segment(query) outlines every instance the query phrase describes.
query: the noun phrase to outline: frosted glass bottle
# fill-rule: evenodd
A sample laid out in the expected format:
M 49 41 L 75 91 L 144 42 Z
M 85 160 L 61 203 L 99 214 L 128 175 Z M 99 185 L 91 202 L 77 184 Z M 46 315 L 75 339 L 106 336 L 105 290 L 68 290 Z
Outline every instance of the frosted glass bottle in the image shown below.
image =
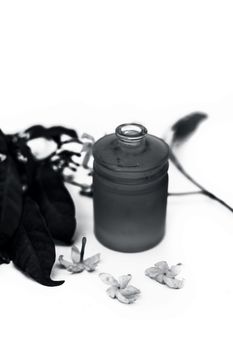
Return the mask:
M 154 136 L 147 134 L 146 128 L 139 124 L 131 123 L 133 124 L 123 124 L 117 127 L 115 133 L 103 137 L 96 142 L 93 149 L 94 161 L 93 183 L 94 203 L 94 228 L 97 239 L 104 245 L 114 250 L 125 252 L 137 252 L 146 250 L 158 244 L 164 236 L 165 230 L 167 199 L 168 177 L 168 165 L 169 147 L 164 141 Z

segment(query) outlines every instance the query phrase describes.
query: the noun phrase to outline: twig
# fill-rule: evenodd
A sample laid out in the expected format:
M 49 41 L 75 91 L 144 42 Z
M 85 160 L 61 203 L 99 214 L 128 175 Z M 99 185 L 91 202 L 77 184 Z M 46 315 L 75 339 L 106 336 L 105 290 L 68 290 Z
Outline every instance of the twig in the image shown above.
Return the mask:
M 229 210 L 232 212 L 233 212 L 233 208 L 231 206 L 208 190 L 191 177 L 183 167 L 180 162 L 177 158 L 172 149 L 172 146 L 170 149 L 170 158 L 176 168 L 191 182 L 197 187 L 201 190 L 201 193 L 218 202 L 224 206 Z
M 196 191 L 182 192 L 174 192 L 168 193 L 168 196 L 179 196 L 194 195 L 203 194 L 203 192 L 201 189 L 200 191 Z

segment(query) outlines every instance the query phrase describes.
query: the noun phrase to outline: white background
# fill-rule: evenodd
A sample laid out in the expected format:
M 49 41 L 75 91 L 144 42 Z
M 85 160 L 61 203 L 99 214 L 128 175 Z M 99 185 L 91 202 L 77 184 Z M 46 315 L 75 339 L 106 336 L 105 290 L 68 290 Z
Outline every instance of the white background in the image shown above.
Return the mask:
M 113 132 L 115 127 L 122 122 L 138 121 L 144 124 L 152 134 L 162 137 L 167 127 L 181 117 L 195 110 L 207 112 L 210 117 L 179 152 L 180 160 L 197 180 L 233 205 L 232 179 L 233 113 L 233 62 L 232 39 L 233 27 L 231 1 L 185 0 L 144 1 L 58 0 L 22 1 L 0 0 L 0 126 L 6 132 L 18 131 L 38 122 L 46 125 L 63 124 L 92 134 L 97 138 L 107 132 Z M 166 237 L 160 245 L 150 251 L 131 255 L 113 252 L 101 246 L 93 236 L 92 200 L 77 196 L 77 189 L 72 190 L 77 206 L 79 241 L 82 234 L 88 237 L 87 255 L 99 252 L 103 255 L 98 271 L 110 272 L 116 276 L 127 273 L 133 273 L 132 283 L 143 291 L 140 299 L 133 305 L 123 305 L 105 295 L 106 286 L 98 279 L 98 273 L 74 275 L 55 268 L 54 279 L 66 279 L 65 285 L 55 288 L 45 288 L 25 277 L 10 264 L 0 266 L 0 334 L 1 348 L 48 349 L 122 349 L 141 347 L 148 349 L 196 349 L 213 348 L 232 349 L 233 279 L 233 245 L 232 214 L 217 203 L 201 196 L 169 199 Z M 184 266 L 185 287 L 181 290 L 171 290 L 145 277 L 144 270 L 159 260 L 166 260 L 171 264 L 182 262 Z M 170 191 L 193 189 L 171 166 L 170 173 Z M 56 251 L 69 257 L 69 249 L 59 246 Z

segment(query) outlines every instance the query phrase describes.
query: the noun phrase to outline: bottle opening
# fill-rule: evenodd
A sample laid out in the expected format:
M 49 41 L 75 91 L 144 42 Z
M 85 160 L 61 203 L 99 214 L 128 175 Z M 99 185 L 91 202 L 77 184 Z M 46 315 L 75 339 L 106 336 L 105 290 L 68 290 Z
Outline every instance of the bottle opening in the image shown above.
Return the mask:
M 147 130 L 143 125 L 135 123 L 129 123 L 125 124 L 122 124 L 117 127 L 115 131 L 116 135 L 119 139 L 121 141 L 126 143 L 130 143 L 136 144 L 143 140 L 146 134 L 147 134 Z

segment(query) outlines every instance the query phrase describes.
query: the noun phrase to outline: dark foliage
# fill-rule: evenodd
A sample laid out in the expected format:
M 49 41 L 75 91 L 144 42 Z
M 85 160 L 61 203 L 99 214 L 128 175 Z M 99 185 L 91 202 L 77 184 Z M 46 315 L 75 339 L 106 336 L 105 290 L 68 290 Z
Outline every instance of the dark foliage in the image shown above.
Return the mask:
M 51 163 L 61 174 L 65 168 L 68 168 L 75 172 L 76 170 L 77 172 L 77 167 L 81 165 L 73 158 L 81 157 L 81 153 L 76 152 L 67 150 L 61 150 L 63 151 L 56 152 L 49 157 L 51 161 Z
M 0 264 L 7 263 L 12 259 L 17 267 L 39 283 L 48 286 L 58 286 L 64 281 L 52 281 L 50 275 L 55 259 L 55 247 L 53 239 L 66 243 L 71 243 L 76 228 L 75 207 L 71 197 L 64 184 L 63 170 L 69 168 L 76 171 L 79 164 L 74 157 L 80 157 L 79 153 L 61 149 L 63 144 L 71 142 L 83 143 L 79 140 L 75 130 L 59 126 L 47 128 L 41 125 L 35 125 L 23 132 L 5 135 L 0 130 Z M 57 150 L 44 160 L 39 160 L 34 157 L 27 143 L 30 139 L 34 139 L 39 137 L 48 139 L 57 142 Z M 62 135 L 70 136 L 68 140 L 62 141 Z
M 11 260 L 10 256 L 9 247 L 7 246 L 5 247 L 1 247 L 0 250 L 0 265 L 3 264 L 9 264 Z
M 35 125 L 25 130 L 25 133 L 29 134 L 29 140 L 41 137 L 51 140 L 54 140 L 58 145 L 61 143 L 61 139 L 62 135 L 66 135 L 70 137 L 71 138 L 77 139 L 79 137 L 74 129 L 72 129 L 60 126 L 56 126 L 48 128 L 43 127 L 45 126 L 39 125 Z
M 11 156 L 8 151 L 5 135 L 0 131 L 0 151 L 1 155 L 6 156 L 5 159 L 0 161 L 0 247 L 5 246 L 9 240 L 13 235 L 15 231 L 18 226 L 21 214 L 22 208 L 22 188 L 19 175 L 17 169 L 13 160 Z
M 53 238 L 67 244 L 71 243 L 76 228 L 75 211 L 75 207 L 72 199 L 64 184 L 63 179 L 61 174 L 54 171 L 48 162 L 43 162 L 38 168 L 31 192 L 33 198 L 37 202 L 46 221 Z
M 178 120 L 172 127 L 173 134 L 172 143 L 181 142 L 183 141 L 190 136 L 196 130 L 200 123 L 206 119 L 207 115 L 203 113 L 198 112 L 194 112 L 194 113 L 188 115 Z
M 79 191 L 80 195 L 91 198 L 93 198 L 93 190 L 92 186 L 88 189 L 82 188 L 84 189 L 80 190 L 80 193 Z
M 9 152 L 14 160 L 17 166 L 18 172 L 19 173 L 23 189 L 25 190 L 31 186 L 33 178 L 34 178 L 36 166 L 36 161 L 32 154 L 31 150 L 23 139 L 14 137 L 8 136 L 8 146 Z
M 28 197 L 26 197 L 24 201 L 24 205 L 20 224 L 13 237 L 11 247 L 12 255 L 12 259 L 15 265 L 26 274 L 38 282 L 46 286 L 56 286 L 60 285 L 65 281 L 55 281 L 51 280 L 50 276 L 53 265 L 55 261 L 55 246 L 50 234 L 47 226 L 40 212 L 38 205 L 33 200 Z

